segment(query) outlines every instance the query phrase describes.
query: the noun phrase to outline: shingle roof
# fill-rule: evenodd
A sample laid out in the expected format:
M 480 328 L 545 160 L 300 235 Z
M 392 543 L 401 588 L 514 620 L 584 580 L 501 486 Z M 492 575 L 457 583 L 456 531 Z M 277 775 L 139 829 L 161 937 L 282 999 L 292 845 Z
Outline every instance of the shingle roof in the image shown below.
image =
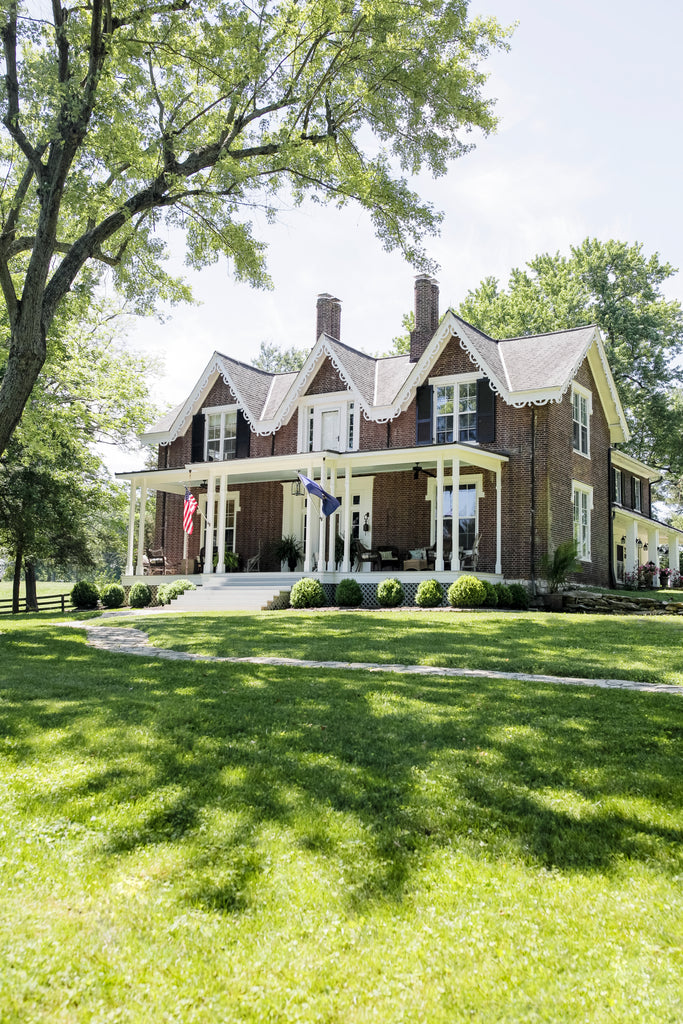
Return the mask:
M 594 325 L 544 334 L 502 340 L 497 343 L 506 369 L 511 391 L 525 391 L 543 388 L 562 387 L 573 374 L 595 332 Z

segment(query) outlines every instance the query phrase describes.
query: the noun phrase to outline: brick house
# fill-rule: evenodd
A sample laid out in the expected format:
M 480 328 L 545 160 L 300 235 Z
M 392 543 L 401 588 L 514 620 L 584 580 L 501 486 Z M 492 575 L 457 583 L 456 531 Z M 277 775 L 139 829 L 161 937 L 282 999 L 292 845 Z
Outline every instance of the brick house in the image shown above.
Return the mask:
M 659 475 L 617 449 L 628 440 L 628 430 L 598 328 L 594 326 L 498 341 L 467 324 L 450 309 L 440 316 L 438 284 L 423 274 L 415 281 L 415 324 L 408 355 L 374 358 L 342 342 L 340 301 L 325 293 L 317 298 L 315 344 L 300 372 L 270 374 L 215 351 L 187 399 L 142 437 L 159 448 L 157 469 L 118 475 L 132 482 L 127 577 L 145 572 L 144 534 L 134 521 L 150 490 L 156 491 L 156 544 L 180 573 L 225 573 L 234 551 L 242 568 L 276 569 L 272 547 L 282 536 L 295 536 L 303 551 L 297 574 L 317 572 L 329 583 L 357 570 L 395 574 L 419 570 L 449 581 L 474 561 L 479 576 L 536 582 L 542 557 L 574 536 L 584 569 L 576 582 L 605 586 L 618 584 L 627 572 L 669 548 L 672 565 L 678 565 L 681 533 L 651 518 L 651 485 Z M 320 519 L 318 504 L 297 486 L 297 471 L 315 479 L 342 501 L 331 519 Z M 201 514 L 189 539 L 181 529 L 185 487 L 196 496 Z M 213 549 L 215 567 L 203 554 Z

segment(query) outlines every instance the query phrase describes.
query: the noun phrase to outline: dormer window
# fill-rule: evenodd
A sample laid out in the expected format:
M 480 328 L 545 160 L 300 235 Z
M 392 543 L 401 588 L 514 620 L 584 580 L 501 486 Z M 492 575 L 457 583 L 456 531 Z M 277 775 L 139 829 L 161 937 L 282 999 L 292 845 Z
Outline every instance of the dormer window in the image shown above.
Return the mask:
M 223 461 L 235 458 L 237 449 L 237 406 L 228 406 L 220 408 L 211 408 L 203 410 L 206 418 L 205 461 Z
M 307 396 L 305 402 L 300 408 L 300 425 L 299 452 L 329 451 L 336 452 L 358 450 L 358 425 L 357 406 L 347 393 L 337 395 L 325 394 L 317 396 Z
M 584 456 L 590 457 L 590 415 L 592 411 L 592 396 L 588 390 L 575 383 L 572 388 L 573 449 Z

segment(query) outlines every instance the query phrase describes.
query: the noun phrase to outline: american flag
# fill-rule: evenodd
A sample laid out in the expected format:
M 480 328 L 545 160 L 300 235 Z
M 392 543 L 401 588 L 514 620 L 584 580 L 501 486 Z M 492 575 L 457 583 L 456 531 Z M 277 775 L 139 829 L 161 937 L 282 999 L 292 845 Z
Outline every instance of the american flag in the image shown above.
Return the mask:
M 197 500 L 186 486 L 185 493 L 183 516 L 183 529 L 186 534 L 191 535 L 193 531 L 193 516 L 198 507 Z

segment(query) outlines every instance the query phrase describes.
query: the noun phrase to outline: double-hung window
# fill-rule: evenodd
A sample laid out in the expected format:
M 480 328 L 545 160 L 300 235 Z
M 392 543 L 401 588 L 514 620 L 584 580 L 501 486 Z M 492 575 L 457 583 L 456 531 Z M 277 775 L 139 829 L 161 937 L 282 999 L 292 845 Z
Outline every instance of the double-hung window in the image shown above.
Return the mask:
M 615 504 L 623 504 L 622 474 L 621 470 L 617 468 L 613 468 L 614 497 L 613 499 Z
M 632 506 L 634 511 L 642 512 L 642 495 L 641 482 L 640 478 L 634 477 L 632 479 Z
M 223 461 L 236 458 L 237 432 L 237 406 L 218 409 L 205 409 L 206 419 L 206 442 L 205 461 Z
M 592 404 L 590 392 L 574 383 L 572 390 L 573 449 L 583 455 L 590 457 L 590 416 L 592 409 Z
M 591 561 L 591 519 L 593 504 L 593 487 L 573 481 L 572 486 L 573 514 L 573 534 L 577 549 L 577 555 L 580 560 Z
M 459 442 L 472 442 L 477 440 L 477 384 L 476 380 L 435 385 L 436 444 Z

